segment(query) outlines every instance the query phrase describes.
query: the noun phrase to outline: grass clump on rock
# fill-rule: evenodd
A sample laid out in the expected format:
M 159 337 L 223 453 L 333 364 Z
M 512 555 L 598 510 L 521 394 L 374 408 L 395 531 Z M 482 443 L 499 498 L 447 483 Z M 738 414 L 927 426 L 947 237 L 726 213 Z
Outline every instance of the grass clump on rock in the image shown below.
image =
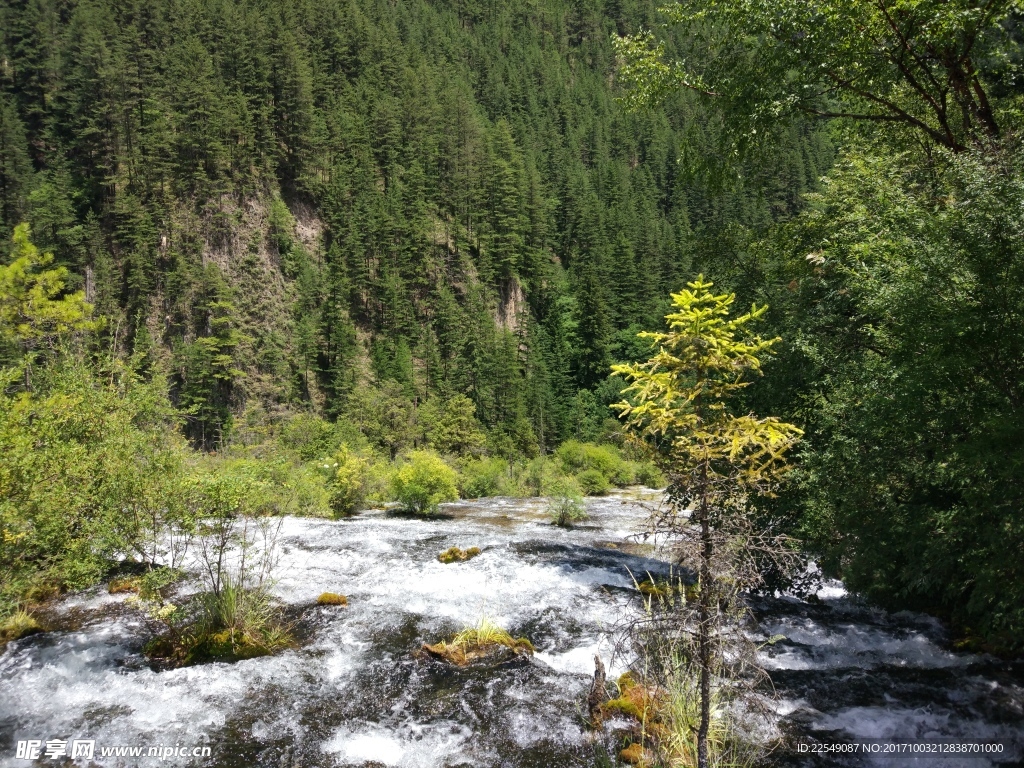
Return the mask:
M 267 592 L 259 589 L 242 589 L 226 580 L 217 592 L 200 593 L 182 607 L 167 603 L 151 608 L 151 616 L 163 622 L 168 628 L 168 633 L 155 639 L 145 649 L 149 656 L 177 666 L 181 666 L 208 661 L 233 661 L 269 655 L 294 644 L 289 628 L 278 620 L 278 609 Z
M 0 642 L 4 643 L 22 638 L 29 635 L 39 633 L 44 630 L 31 614 L 24 610 L 17 610 L 6 618 L 0 625 Z
M 463 562 L 473 558 L 481 553 L 480 547 L 471 547 L 465 550 L 453 546 L 438 555 L 438 560 L 445 564 L 450 564 L 456 562 Z
M 485 617 L 481 619 L 477 626 L 465 629 L 455 635 L 451 641 L 444 641 L 434 644 L 423 644 L 422 651 L 427 655 L 461 667 L 477 662 L 502 662 L 516 657 L 533 655 L 534 651 L 532 643 L 525 637 L 515 638 L 502 628 Z

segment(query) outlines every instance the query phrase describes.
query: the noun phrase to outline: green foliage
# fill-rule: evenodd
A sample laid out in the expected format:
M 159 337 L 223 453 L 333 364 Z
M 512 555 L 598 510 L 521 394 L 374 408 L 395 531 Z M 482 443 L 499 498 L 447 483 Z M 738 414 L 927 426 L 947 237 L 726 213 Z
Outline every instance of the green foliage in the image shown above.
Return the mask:
M 611 488 L 611 484 L 608 478 L 597 469 L 588 469 L 580 473 L 576 476 L 576 480 L 584 494 L 590 496 L 597 496 L 606 495 Z
M 53 262 L 53 254 L 43 253 L 31 242 L 29 225 L 23 223 L 14 228 L 13 247 L 10 264 L 0 266 L 0 342 L 12 345 L 24 354 L 42 347 L 52 350 L 62 338 L 73 334 L 97 329 L 99 322 L 91 319 L 92 307 L 86 302 L 83 292 L 64 294 L 69 271 L 63 267 L 47 269 Z
M 736 416 L 724 404 L 750 384 L 742 376 L 760 373 L 760 359 L 778 340 L 750 336 L 739 338 L 747 324 L 764 314 L 766 307 L 753 307 L 748 314 L 728 318 L 736 295 L 710 293 L 711 284 L 700 278 L 672 297 L 675 311 L 666 316 L 669 332 L 642 334 L 656 343 L 660 351 L 645 363 L 614 365 L 614 371 L 631 382 L 623 391 L 630 399 L 617 404 L 629 431 L 655 444 L 684 503 L 702 503 L 709 508 L 731 505 L 740 494 L 769 492 L 786 469 L 785 454 L 797 443 L 802 430 L 772 417 L 760 419 L 748 414 Z M 717 478 L 729 478 L 729 482 L 719 482 Z
M 652 462 L 642 462 L 637 464 L 635 478 L 635 483 L 649 488 L 660 489 L 665 486 L 665 477 L 661 470 Z
M 563 471 L 571 474 L 586 470 L 595 470 L 606 476 L 610 476 L 620 470 L 622 462 L 616 449 L 612 446 L 602 446 L 570 440 L 561 444 L 555 452 L 555 456 L 562 466 Z
M 194 340 L 176 347 L 177 368 L 173 383 L 176 396 L 187 416 L 186 433 L 198 447 L 208 449 L 222 443 L 230 430 L 233 416 L 232 409 L 236 383 L 245 373 L 236 366 L 237 347 L 245 340 L 239 329 L 235 306 L 231 299 L 232 290 L 216 266 L 210 265 L 203 273 L 203 299 L 197 307 L 199 315 L 199 332 Z
M 176 435 L 176 421 L 166 398 L 166 382 L 158 377 L 144 383 L 129 365 L 111 361 L 100 371 L 73 357 L 65 357 L 38 369 L 32 393 L 13 394 L 8 387 L 0 386 L 0 504 L 0 601 L 12 601 L 40 580 L 79 588 L 98 581 L 116 555 L 128 552 L 148 560 L 161 553 L 160 537 L 166 525 L 182 515 L 180 481 L 185 451 Z M 9 386 L 15 375 L 9 370 L 3 373 Z
M 926 182 L 911 157 L 850 154 L 808 212 L 765 246 L 780 268 L 781 285 L 791 280 L 794 289 L 780 292 L 777 325 L 799 327 L 798 341 L 784 350 L 780 367 L 793 373 L 786 387 L 759 395 L 807 421 L 808 435 L 799 485 L 787 508 L 831 572 L 882 604 L 935 611 L 982 635 L 995 646 L 1018 647 L 1024 622 L 1024 579 L 1018 554 L 1024 544 L 1019 512 L 1024 502 L 1022 437 L 1024 428 L 1017 404 L 1024 395 L 1024 340 L 1018 319 L 1024 308 L 1024 257 L 1020 251 L 1023 153 L 1015 146 L 965 153 L 929 167 Z
M 332 474 L 329 485 L 330 505 L 336 515 L 346 515 L 358 511 L 365 497 L 367 486 L 368 462 L 343 445 L 335 455 L 333 461 L 328 463 L 329 470 Z
M 423 428 L 429 445 L 440 453 L 459 454 L 479 452 L 484 446 L 486 438 L 481 426 L 475 415 L 475 404 L 462 393 L 443 400 L 436 398 L 425 403 L 419 411 L 419 421 Z
M 551 499 L 546 510 L 554 524 L 563 527 L 570 527 L 573 523 L 587 519 L 586 507 L 580 492 L 580 486 L 569 477 L 553 484 L 549 491 Z
M 479 498 L 500 495 L 507 489 L 507 482 L 510 469 L 509 464 L 506 460 L 496 457 L 481 457 L 468 460 L 461 465 L 459 484 L 461 496 L 465 498 Z
M 374 448 L 384 449 L 393 460 L 399 453 L 412 445 L 417 432 L 417 413 L 414 405 L 397 382 L 386 381 L 377 386 L 361 386 L 355 389 L 350 397 L 347 412 L 349 418 Z
M 337 451 L 341 443 L 341 436 L 338 429 L 332 423 L 315 415 L 302 413 L 293 416 L 285 421 L 280 430 L 279 441 L 284 447 L 295 451 L 302 461 L 313 461 L 331 456 Z
M 441 457 L 431 451 L 413 451 L 406 456 L 404 462 L 395 472 L 392 478 L 392 491 L 395 499 L 401 503 L 405 509 L 413 512 L 430 514 L 436 511 L 439 503 L 458 500 L 457 473 Z
M 876 125 L 895 124 L 941 146 L 961 152 L 975 139 L 999 137 L 1005 115 L 993 106 L 991 94 L 1006 86 L 1012 67 L 996 63 L 1007 46 L 1015 7 L 1013 3 L 963 0 L 947 3 L 874 3 L 842 0 L 810 5 L 794 0 L 728 0 L 711 5 L 695 0 L 675 0 L 664 8 L 670 20 L 703 43 L 702 54 L 684 61 L 673 60 L 648 32 L 619 41 L 617 48 L 627 63 L 622 74 L 636 85 L 630 98 L 649 105 L 679 87 L 699 91 L 719 103 L 734 130 L 751 137 L 776 130 L 780 119 L 798 111 L 815 116 L 841 117 Z

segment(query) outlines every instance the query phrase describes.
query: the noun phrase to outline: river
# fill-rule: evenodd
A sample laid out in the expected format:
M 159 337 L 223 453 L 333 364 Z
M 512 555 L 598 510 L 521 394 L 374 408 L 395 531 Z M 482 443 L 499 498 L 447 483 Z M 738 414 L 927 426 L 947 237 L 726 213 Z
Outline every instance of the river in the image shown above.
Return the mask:
M 301 645 L 272 657 L 155 671 L 140 651 L 153 630 L 138 610 L 102 588 L 64 597 L 43 618 L 54 630 L 10 643 L 0 658 L 0 766 L 29 766 L 14 756 L 18 740 L 96 740 L 95 765 L 161 765 L 287 768 L 358 766 L 425 768 L 595 766 L 595 744 L 582 715 L 596 653 L 610 663 L 610 677 L 622 671 L 623 661 L 611 655 L 615 628 L 641 607 L 631 575 L 665 569 L 629 539 L 645 516 L 634 491 L 588 500 L 589 521 L 569 531 L 548 525 L 541 500 L 490 499 L 445 505 L 437 517 L 421 520 L 374 509 L 342 521 L 287 517 L 283 523 L 275 591 L 295 620 Z M 1024 665 L 950 650 L 942 626 L 924 616 L 873 611 L 834 584 L 822 590 L 819 604 L 783 597 L 755 605 L 763 636 L 786 636 L 762 654 L 777 689 L 776 715 L 766 727 L 784 737 L 768 765 L 990 766 L 1024 764 Z M 484 617 L 531 639 L 538 651 L 532 659 L 491 669 L 453 669 L 413 658 L 413 651 Z M 801 744 L 831 740 L 941 738 L 1001 740 L 1008 746 L 1002 756 L 947 759 L 829 758 L 800 753 Z M 98 758 L 100 747 L 164 746 L 189 748 L 209 746 L 211 757 Z M 451 546 L 482 548 L 482 554 L 468 562 L 443 565 L 436 554 Z M 318 607 L 314 600 L 325 590 L 348 595 L 348 607 Z

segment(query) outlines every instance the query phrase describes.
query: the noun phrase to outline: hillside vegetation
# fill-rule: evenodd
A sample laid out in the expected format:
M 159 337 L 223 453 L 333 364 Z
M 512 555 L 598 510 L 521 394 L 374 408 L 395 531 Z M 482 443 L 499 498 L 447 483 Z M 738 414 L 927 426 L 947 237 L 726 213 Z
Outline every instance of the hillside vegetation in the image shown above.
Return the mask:
M 624 384 L 610 366 L 647 359 L 653 351 L 638 331 L 660 329 L 674 293 L 700 274 L 744 303 L 768 304 L 764 334 L 783 338 L 735 409 L 775 415 L 805 431 L 789 483 L 755 510 L 760 525 L 793 535 L 833 575 L 885 605 L 930 610 L 952 620 L 960 640 L 976 647 L 1019 650 L 1024 624 L 1024 461 L 1020 110 L 1018 12 L 1009 3 L 910 4 L 759 2 L 673 3 L 662 12 L 646 0 L 295 0 L 13 0 L 0 5 L 0 518 L 3 611 L 98 579 L 125 556 L 154 564 L 159 530 L 190 527 L 207 512 L 189 483 L 225 482 L 245 500 L 243 514 L 342 514 L 389 501 L 424 514 L 457 495 L 552 495 L 572 503 L 616 485 L 665 483 L 647 453 L 625 439 L 612 409 Z

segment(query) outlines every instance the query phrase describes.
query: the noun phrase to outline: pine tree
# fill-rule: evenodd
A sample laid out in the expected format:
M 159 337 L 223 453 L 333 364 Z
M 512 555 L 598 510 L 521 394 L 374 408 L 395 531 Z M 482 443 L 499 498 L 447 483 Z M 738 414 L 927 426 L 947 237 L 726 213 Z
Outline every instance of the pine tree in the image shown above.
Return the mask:
M 719 635 L 723 618 L 722 607 L 734 604 L 758 576 L 747 565 L 753 554 L 745 549 L 757 535 L 749 518 L 749 498 L 772 493 L 789 466 L 784 457 L 803 433 L 795 426 L 770 417 L 760 419 L 751 414 L 733 415 L 728 402 L 750 383 L 743 378 L 760 372 L 760 359 L 778 340 L 749 335 L 746 326 L 763 315 L 767 307 L 754 307 L 746 314 L 729 318 L 735 295 L 711 293 L 712 284 L 700 277 L 672 298 L 674 311 L 667 315 L 668 332 L 640 334 L 659 346 L 659 352 L 646 362 L 613 366 L 613 371 L 631 382 L 623 391 L 629 399 L 617 404 L 629 432 L 652 444 L 670 480 L 668 491 L 670 511 L 651 520 L 656 532 L 667 535 L 683 557 L 694 557 L 698 574 L 694 634 L 693 663 L 699 676 L 700 720 L 696 736 L 699 768 L 709 767 L 709 738 L 713 686 L 721 686 L 723 657 Z
M 15 225 L 24 219 L 28 193 L 32 180 L 32 169 L 25 132 L 14 102 L 6 93 L 0 91 L 0 237 L 4 243 L 10 238 Z

